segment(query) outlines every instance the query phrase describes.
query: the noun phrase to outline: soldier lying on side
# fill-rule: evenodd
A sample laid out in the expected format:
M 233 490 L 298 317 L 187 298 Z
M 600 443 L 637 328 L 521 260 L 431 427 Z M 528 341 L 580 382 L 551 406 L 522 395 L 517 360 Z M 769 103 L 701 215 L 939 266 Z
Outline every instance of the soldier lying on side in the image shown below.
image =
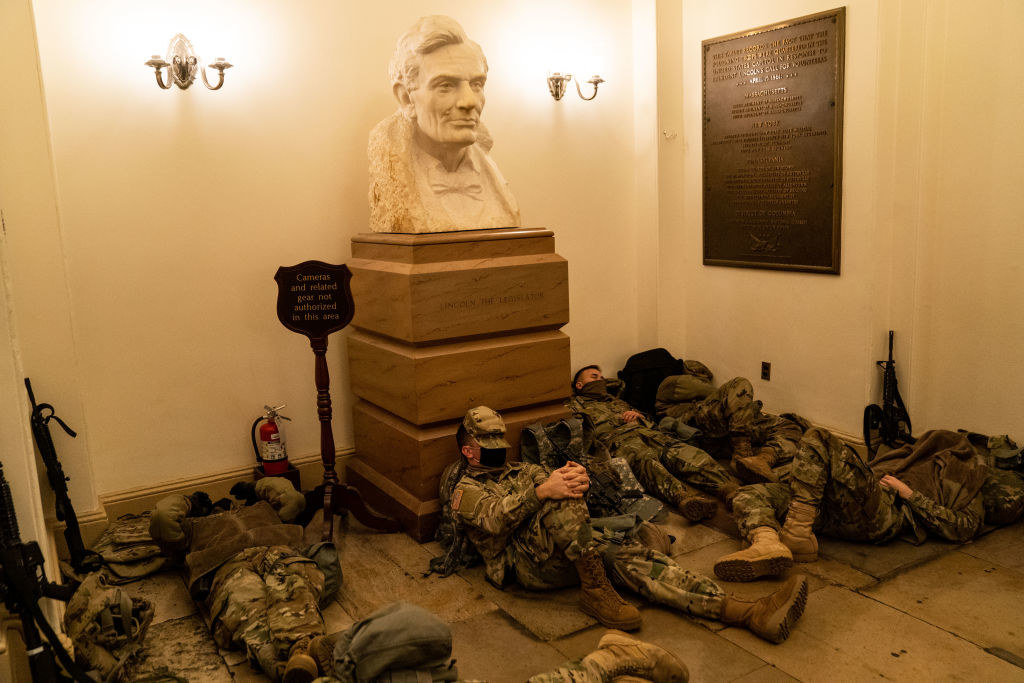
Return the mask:
M 788 466 L 796 452 L 802 435 L 812 425 L 801 416 L 790 413 L 776 415 L 762 411 L 762 402 L 753 399 L 753 387 L 747 378 L 735 377 L 716 389 L 711 371 L 699 361 L 685 361 L 686 374 L 669 376 L 659 384 L 655 400 L 655 409 L 661 420 L 658 425 L 660 429 L 672 432 L 697 431 L 696 444 L 717 458 L 731 458 L 731 466 L 741 480 L 748 484 L 780 481 L 788 474 Z
M 590 488 L 585 468 L 573 462 L 550 473 L 536 464 L 506 462 L 505 426 L 496 412 L 483 406 L 469 410 L 457 432 L 457 442 L 468 469 L 457 483 L 448 504 L 484 560 L 488 580 L 500 587 L 515 581 L 527 589 L 543 590 L 581 584 L 580 608 L 607 627 L 629 630 L 641 627 L 640 612 L 614 592 L 608 577 L 653 601 L 696 615 L 743 627 L 772 642 L 784 641 L 805 607 L 807 583 L 803 576 L 792 576 L 777 592 L 754 602 L 728 596 L 713 580 L 687 571 L 661 553 L 629 540 L 613 547 L 606 536 L 593 533 L 583 495 Z
M 645 490 L 676 507 L 689 520 L 696 521 L 713 516 L 718 508 L 715 501 L 694 491 L 691 486 L 719 497 L 729 503 L 741 483 L 736 477 L 702 450 L 672 435 L 654 428 L 649 419 L 621 399 L 613 396 L 607 391 L 606 382 L 598 366 L 590 365 L 578 371 L 573 380 L 575 395 L 568 400 L 567 406 L 592 428 L 595 436 L 608 450 L 612 456 L 624 458 Z
M 716 575 L 729 581 L 749 581 L 760 576 L 780 574 L 794 562 L 815 562 L 818 554 L 817 533 L 848 540 L 882 543 L 902 535 L 921 543 L 929 533 L 960 543 L 975 537 L 985 519 L 1002 524 L 1019 518 L 1024 507 L 1024 482 L 1016 473 L 990 469 L 985 457 L 962 434 L 941 430 L 927 431 L 914 444 L 882 454 L 867 464 L 853 448 L 822 428 L 807 431 L 793 462 L 789 483 L 743 486 L 734 499 L 733 513 L 742 534 L 751 544 L 749 548 L 721 557 L 714 566 Z
M 183 495 L 171 495 L 160 500 L 152 514 L 150 534 L 168 555 L 183 556 L 189 589 L 194 599 L 205 601 L 210 613 L 213 636 L 219 648 L 243 648 L 253 666 L 259 666 L 271 679 L 294 683 L 312 681 L 319 673 L 317 662 L 329 654 L 331 645 L 327 639 L 317 601 L 337 590 L 341 577 L 336 554 L 328 543 L 305 548 L 302 526 L 291 523 L 305 508 L 305 499 L 287 480 L 277 477 L 267 477 L 256 482 L 255 489 L 261 500 L 253 505 L 203 517 L 190 517 L 191 500 Z

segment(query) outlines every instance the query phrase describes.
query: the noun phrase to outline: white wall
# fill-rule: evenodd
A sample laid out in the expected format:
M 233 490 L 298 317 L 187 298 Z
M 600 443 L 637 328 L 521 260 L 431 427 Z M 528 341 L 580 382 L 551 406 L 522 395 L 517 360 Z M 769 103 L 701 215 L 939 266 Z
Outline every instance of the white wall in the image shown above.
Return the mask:
M 891 235 L 899 256 L 893 259 L 892 311 L 899 311 L 912 334 L 910 401 L 915 427 L 962 427 L 990 433 L 1007 433 L 1024 442 L 1024 412 L 1015 399 L 1024 381 L 1024 285 L 1023 192 L 1024 132 L 1020 125 L 1024 94 L 1019 85 L 1019 42 L 1024 26 L 1024 4 L 1011 0 L 987 0 L 980 2 L 908 0 L 895 7 L 883 4 L 884 69 L 880 70 L 883 98 L 894 102 L 883 121 L 888 138 L 879 141 L 880 158 L 888 162 L 890 176 L 880 175 L 881 233 Z
M 636 250 L 638 222 L 654 231 L 656 209 L 638 202 L 635 125 L 633 5 L 614 1 L 539 2 L 310 2 L 182 2 L 167 6 L 121 0 L 87 3 L 34 0 L 57 188 L 60 243 L 42 249 L 67 271 L 46 299 L 63 299 L 66 321 L 27 328 L 25 346 L 37 345 L 54 326 L 70 334 L 77 373 L 48 361 L 58 353 L 51 348 L 31 372 L 51 390 L 74 385 L 75 421 L 93 461 L 94 487 L 85 472 L 73 472 L 78 503 L 90 508 L 98 495 L 243 466 L 252 460 L 247 430 L 266 402 L 287 402 L 291 454 L 310 455 L 319 449 L 312 357 L 306 338 L 283 329 L 275 317 L 275 269 L 313 258 L 341 263 L 350 256 L 349 238 L 367 229 L 365 137 L 372 126 L 395 109 L 385 71 L 395 39 L 421 14 L 442 12 L 458 19 L 486 53 L 491 67 L 484 118 L 496 140 L 493 154 L 518 197 L 526 224 L 555 229 L 557 251 L 570 261 L 571 347 L 574 359 L 616 364 L 637 348 L 638 270 L 645 257 Z M 206 60 L 220 55 L 234 63 L 222 90 L 160 91 L 144 62 L 178 32 L 184 33 Z M 340 449 L 352 444 L 343 332 L 330 339 L 335 438 Z M 548 69 L 600 74 L 607 79 L 595 101 L 551 100 L 544 81 Z M 17 308 L 35 316 L 41 270 L 20 269 L 13 281 Z M 14 261 L 28 260 L 33 244 L 13 253 Z M 646 69 L 647 91 L 653 92 L 654 71 Z
M 701 40 L 831 8 L 824 0 L 562 1 L 340 3 L 230 0 L 214 5 L 185 0 L 173 8 L 121 0 L 85 4 L 34 0 L 42 85 L 40 93 L 30 34 L 5 44 L 3 53 L 29 91 L 4 99 L 5 153 L 0 159 L 10 303 L 25 373 L 82 435 L 61 441 L 79 510 L 94 508 L 97 495 L 241 467 L 252 461 L 246 430 L 265 402 L 288 402 L 292 455 L 311 455 L 319 450 L 310 352 L 305 338 L 283 329 L 274 316 L 274 270 L 309 258 L 344 262 L 352 235 L 366 230 L 366 142 L 368 129 L 394 109 L 384 71 L 396 36 L 423 12 L 447 13 L 459 19 L 487 53 L 491 68 L 485 119 L 496 139 L 494 156 L 513 185 L 527 225 L 554 228 L 558 252 L 569 260 L 573 363 L 598 362 L 613 371 L 632 352 L 658 344 L 710 364 L 720 378 L 746 374 L 771 410 L 795 410 L 848 434 L 858 434 L 863 406 L 879 398 L 876 360 L 884 355 L 885 330 L 896 329 L 900 380 L 917 428 L 964 426 L 1024 436 L 1014 390 L 1022 384 L 1020 265 L 1020 89 L 1014 88 L 1014 39 L 1024 27 L 1020 2 L 989 0 L 967 6 L 940 0 L 848 0 L 841 276 L 709 267 L 701 265 Z M 224 56 L 235 64 L 222 91 L 160 91 L 143 62 L 180 30 L 206 58 Z M 352 445 L 343 333 L 332 336 L 330 353 L 337 445 Z M 543 80 L 549 68 L 606 77 L 596 101 L 551 100 Z M 761 360 L 773 362 L 772 382 L 756 380 Z
M 0 61 L 6 65 L 0 72 L 0 122 L 0 181 L 0 382 L 0 434 L 4 435 L 0 461 L 10 488 L 22 542 L 38 541 L 45 557 L 47 575 L 52 579 L 59 573 L 45 527 L 43 489 L 46 493 L 46 508 L 52 504 L 43 469 L 35 456 L 28 417 L 29 409 L 23 377 L 48 354 L 58 355 L 52 360 L 53 369 L 70 373 L 68 386 L 75 386 L 74 352 L 63 352 L 60 342 L 67 342 L 67 306 L 52 294 L 62 292 L 63 273 L 60 262 L 42 255 L 57 237 L 53 177 L 49 159 L 45 113 L 40 80 L 30 0 L 13 0 L 0 4 Z M 52 304 L 31 316 L 17 316 L 13 298 L 13 280 L 27 264 L 41 269 L 35 293 Z M 55 434 L 53 439 L 72 454 L 74 462 L 67 463 L 66 471 L 81 474 L 86 481 L 85 494 L 89 496 L 89 460 L 84 450 Z M 64 408 L 59 414 L 71 421 L 80 415 L 69 400 L 75 393 L 40 382 L 34 385 L 37 393 L 44 389 L 57 395 L 44 399 Z M 32 326 L 35 321 L 45 322 L 52 331 L 51 338 L 42 340 L 42 348 L 24 348 L 18 325 Z M 53 601 L 41 603 L 49 618 L 55 616 Z M 21 253 L 27 263 L 12 263 L 13 252 Z M 33 236 L 40 249 L 25 247 Z
M 898 377 L 917 432 L 932 428 L 966 428 L 1024 436 L 1024 417 L 1012 398 L 1024 379 L 1024 355 L 1020 352 L 1022 296 L 1018 279 L 1024 247 L 1020 238 L 1022 131 L 1017 124 L 1022 94 L 1015 86 L 1015 39 L 1024 26 L 1020 2 L 992 0 L 967 5 L 955 2 L 851 0 L 847 1 L 841 276 L 831 276 L 702 266 L 701 261 L 701 40 L 834 8 L 835 3 L 820 0 L 732 1 L 687 0 L 679 13 L 672 2 L 659 3 L 659 70 L 661 128 L 681 133 L 661 143 L 661 257 L 659 339 L 676 354 L 709 362 L 719 379 L 747 375 L 770 410 L 798 410 L 814 421 L 852 435 L 859 434 L 864 405 L 880 400 L 879 373 L 872 361 L 885 357 L 886 330 L 896 330 Z M 760 360 L 772 362 L 772 382 L 758 380 Z M 681 72 L 681 94 L 670 92 Z

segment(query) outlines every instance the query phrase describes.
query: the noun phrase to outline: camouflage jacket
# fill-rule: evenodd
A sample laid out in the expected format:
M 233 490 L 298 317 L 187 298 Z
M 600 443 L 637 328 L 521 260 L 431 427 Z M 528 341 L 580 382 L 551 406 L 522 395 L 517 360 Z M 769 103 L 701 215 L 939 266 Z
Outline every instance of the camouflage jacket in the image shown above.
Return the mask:
M 596 438 L 603 444 L 613 450 L 620 440 L 638 436 L 647 441 L 663 445 L 668 443 L 668 437 L 656 429 L 646 417 L 641 417 L 635 421 L 627 422 L 621 417 L 626 411 L 635 410 L 630 404 L 623 400 L 609 395 L 598 398 L 591 396 L 573 395 L 566 402 L 567 407 L 576 414 L 582 416 L 593 431 Z
M 511 541 L 517 529 L 541 507 L 535 488 L 550 476 L 542 467 L 528 463 L 509 463 L 500 471 L 469 468 L 456 486 L 450 502 L 451 508 L 462 522 L 467 534 L 483 558 L 488 579 L 497 586 L 504 586 L 511 577 L 507 572 L 512 565 L 511 554 Z
M 940 504 L 916 490 L 904 503 L 913 515 L 908 520 L 910 526 L 909 533 L 918 542 L 923 541 L 928 532 L 954 542 L 965 542 L 973 538 L 981 527 L 985 514 L 982 496 L 978 495 L 967 505 L 960 509 L 955 510 Z

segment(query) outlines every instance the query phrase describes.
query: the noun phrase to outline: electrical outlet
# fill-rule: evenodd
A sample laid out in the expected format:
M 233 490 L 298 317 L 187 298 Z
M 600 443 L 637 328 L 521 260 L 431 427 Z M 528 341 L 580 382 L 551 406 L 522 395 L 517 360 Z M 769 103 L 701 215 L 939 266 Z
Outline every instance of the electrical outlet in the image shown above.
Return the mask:
M 761 379 L 765 381 L 770 381 L 771 375 L 771 362 L 761 362 Z

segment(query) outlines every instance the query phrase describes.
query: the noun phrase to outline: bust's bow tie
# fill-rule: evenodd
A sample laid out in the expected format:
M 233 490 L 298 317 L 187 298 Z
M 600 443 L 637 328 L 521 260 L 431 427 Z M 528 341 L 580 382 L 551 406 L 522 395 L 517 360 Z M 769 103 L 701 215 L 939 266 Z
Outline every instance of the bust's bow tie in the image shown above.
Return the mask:
M 474 197 L 482 193 L 482 187 L 480 183 L 474 180 L 468 180 L 452 179 L 451 181 L 440 179 L 431 179 L 430 187 L 434 193 L 439 195 L 450 194 L 461 194 Z

